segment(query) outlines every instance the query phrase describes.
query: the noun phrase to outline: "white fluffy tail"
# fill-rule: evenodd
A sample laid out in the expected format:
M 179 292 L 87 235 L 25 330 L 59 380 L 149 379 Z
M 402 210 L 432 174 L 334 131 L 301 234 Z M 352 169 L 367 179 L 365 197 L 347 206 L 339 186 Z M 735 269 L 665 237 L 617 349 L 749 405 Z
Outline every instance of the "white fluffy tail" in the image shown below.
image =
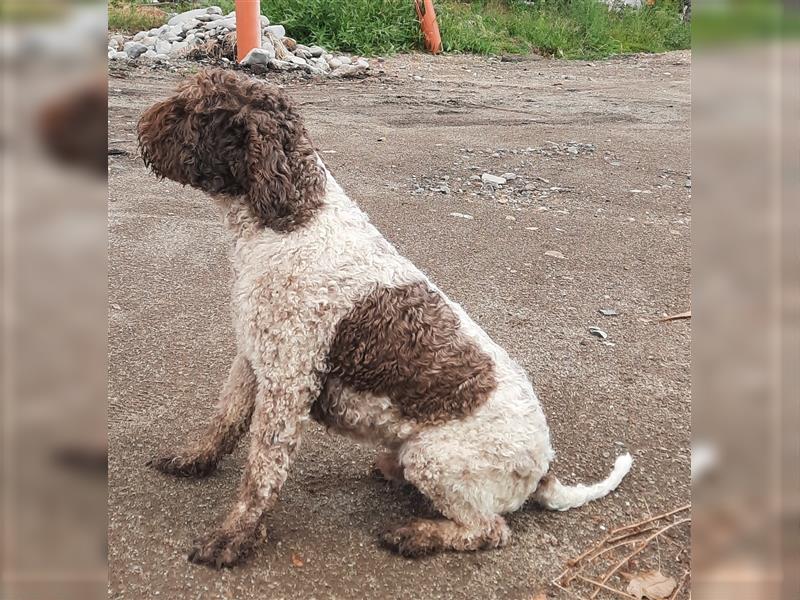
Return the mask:
M 565 486 L 554 476 L 548 475 L 543 478 L 532 498 L 548 509 L 562 511 L 581 506 L 589 502 L 603 497 L 616 488 L 621 482 L 632 466 L 633 460 L 630 454 L 625 454 L 617 457 L 613 470 L 605 480 L 592 485 L 579 484 L 574 486 Z

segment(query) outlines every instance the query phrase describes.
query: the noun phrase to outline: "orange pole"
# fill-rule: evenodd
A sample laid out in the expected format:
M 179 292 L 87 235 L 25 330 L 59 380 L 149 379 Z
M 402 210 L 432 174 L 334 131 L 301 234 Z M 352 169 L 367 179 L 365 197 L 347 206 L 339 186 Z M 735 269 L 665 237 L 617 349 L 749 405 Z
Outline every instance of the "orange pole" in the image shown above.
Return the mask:
M 235 5 L 235 9 L 237 44 L 237 61 L 241 62 L 244 58 L 252 49 L 261 47 L 260 0 L 236 0 Z
M 415 4 L 423 35 L 426 49 L 436 55 L 442 51 L 442 43 L 435 12 L 432 0 L 415 0 Z

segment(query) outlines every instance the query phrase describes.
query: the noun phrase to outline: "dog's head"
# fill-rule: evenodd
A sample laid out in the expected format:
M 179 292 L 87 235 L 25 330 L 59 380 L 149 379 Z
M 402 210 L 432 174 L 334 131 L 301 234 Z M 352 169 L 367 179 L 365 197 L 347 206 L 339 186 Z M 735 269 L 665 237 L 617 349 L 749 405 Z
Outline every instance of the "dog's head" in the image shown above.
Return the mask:
M 152 106 L 143 113 L 138 125 L 139 144 L 144 161 L 156 174 L 200 189 L 208 193 L 242 197 L 257 220 L 264 226 L 279 231 L 289 231 L 304 224 L 320 205 L 325 185 L 325 171 L 319 164 L 300 115 L 285 93 L 278 89 L 228 70 L 208 69 L 184 81 L 173 96 Z

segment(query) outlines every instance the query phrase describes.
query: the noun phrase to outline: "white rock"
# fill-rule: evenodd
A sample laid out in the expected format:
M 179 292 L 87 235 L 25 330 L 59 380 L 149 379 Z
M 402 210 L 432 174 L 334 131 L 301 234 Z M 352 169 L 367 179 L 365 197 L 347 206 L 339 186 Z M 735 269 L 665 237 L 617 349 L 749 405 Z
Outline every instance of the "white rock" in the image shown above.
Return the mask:
M 294 51 L 294 55 L 301 58 L 306 60 L 312 58 L 313 56 L 307 47 L 301 46 L 303 45 L 298 44 Z
M 125 43 L 123 48 L 125 53 L 132 59 L 136 59 L 147 51 L 147 46 L 137 41 L 130 41 Z
M 169 58 L 168 54 L 162 53 L 157 53 L 155 57 L 155 60 L 163 62 L 167 62 Z
M 366 69 L 366 67 L 362 65 L 350 64 L 344 64 L 332 71 L 331 76 L 334 77 L 351 77 L 363 73 Z
M 180 41 L 174 43 L 171 48 L 169 54 L 174 57 L 177 56 L 181 56 L 185 54 L 188 49 L 189 44 L 184 41 Z
M 109 45 L 117 49 L 123 49 L 125 42 L 124 36 L 118 35 L 114 35 L 109 38 Z M 138 39 L 134 41 L 139 41 Z
M 260 15 L 260 23 L 262 27 L 267 27 L 271 24 L 270 23 L 269 19 L 264 15 Z
M 157 55 L 157 53 L 152 49 L 148 49 L 142 56 L 150 59 L 154 59 Z
M 334 57 L 334 58 L 329 59 L 328 64 L 331 69 L 336 69 L 342 66 L 343 62 L 339 59 Z
M 274 48 L 271 53 L 267 49 L 261 48 L 254 48 L 247 54 L 241 62 L 241 64 L 250 66 L 257 65 L 268 65 L 271 60 L 275 58 Z
M 270 34 L 279 39 L 281 39 L 286 36 L 285 28 L 281 25 L 271 25 L 265 28 Z
M 167 24 L 171 26 L 183 23 L 202 15 L 213 14 L 221 15 L 222 11 L 219 7 L 213 6 L 206 8 L 199 8 L 181 13 L 174 16 L 168 20 Z
M 268 66 L 276 70 L 282 71 L 286 71 L 296 69 L 297 67 L 296 65 L 288 61 L 281 60 L 277 59 L 271 59 Z
M 340 56 L 339 59 L 343 65 L 348 65 L 352 63 L 352 61 L 351 57 L 347 56 Z
M 148 32 L 143 31 L 139 31 L 133 38 L 133 41 L 140 41 L 148 35 Z
M 487 183 L 495 185 L 502 185 L 506 183 L 506 179 L 502 177 L 494 175 L 487 173 L 483 173 L 480 180 L 484 183 Z
M 128 54 L 125 52 L 114 51 L 109 53 L 109 58 L 110 58 L 114 60 L 121 60 L 125 59 L 126 60 L 130 58 Z
M 161 54 L 165 55 L 168 54 L 172 46 L 172 44 L 166 40 L 158 39 L 155 44 L 155 50 L 157 54 Z
M 363 58 L 359 58 L 354 64 L 356 66 L 364 68 L 369 68 L 369 64 L 367 60 Z
M 184 33 L 188 32 L 200 26 L 200 22 L 195 19 L 193 19 L 182 24 L 181 28 Z
M 306 66 L 306 61 L 300 57 L 296 56 L 290 54 L 290 55 L 287 56 L 286 61 L 293 63 L 299 66 Z
M 154 48 L 156 41 L 157 38 L 153 36 L 147 36 L 141 39 L 141 43 L 148 47 L 149 48 Z
M 515 180 L 517 178 L 517 174 L 512 172 L 508 172 L 510 173 L 504 173 L 501 177 L 509 181 Z
M 307 47 L 307 49 L 311 54 L 313 57 L 317 58 L 322 56 L 325 52 L 325 50 L 319 46 L 310 46 L 312 47 Z

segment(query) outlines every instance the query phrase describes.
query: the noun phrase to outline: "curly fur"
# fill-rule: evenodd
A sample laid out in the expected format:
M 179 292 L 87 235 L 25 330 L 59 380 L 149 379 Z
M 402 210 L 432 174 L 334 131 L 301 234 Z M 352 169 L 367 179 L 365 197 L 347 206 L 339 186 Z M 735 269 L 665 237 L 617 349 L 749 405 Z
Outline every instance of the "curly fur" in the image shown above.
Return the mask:
M 189 559 L 220 568 L 238 563 L 262 535 L 263 518 L 285 482 L 308 420 L 313 417 L 333 431 L 379 448 L 378 469 L 389 479 L 411 483 L 433 502 L 442 519 L 412 521 L 385 534 L 383 542 L 408 557 L 444 550 L 466 551 L 501 547 L 511 536 L 502 514 L 517 510 L 529 496 L 551 509 L 562 510 L 601 497 L 616 487 L 630 467 L 630 457 L 621 457 L 610 477 L 594 486 L 564 486 L 548 471 L 553 455 L 545 416 L 526 374 L 472 319 L 383 237 L 331 176 L 312 150 L 300 118 L 282 93 L 239 75 L 211 70 L 183 83 L 178 94 L 146 111 L 139 128 L 144 158 L 156 173 L 212 193 L 234 242 L 232 306 L 238 353 L 213 423 L 201 442 L 152 463 L 167 474 L 207 474 L 250 426 L 250 448 L 238 498 L 221 526 L 196 542 Z
M 149 108 L 141 117 L 138 127 L 139 144 L 144 161 L 156 174 L 210 193 L 243 196 L 261 225 L 278 231 L 290 231 L 305 224 L 320 205 L 325 185 L 325 171 L 317 164 L 315 152 L 299 114 L 287 96 L 281 91 L 222 69 L 210 69 L 182 82 L 174 96 Z

